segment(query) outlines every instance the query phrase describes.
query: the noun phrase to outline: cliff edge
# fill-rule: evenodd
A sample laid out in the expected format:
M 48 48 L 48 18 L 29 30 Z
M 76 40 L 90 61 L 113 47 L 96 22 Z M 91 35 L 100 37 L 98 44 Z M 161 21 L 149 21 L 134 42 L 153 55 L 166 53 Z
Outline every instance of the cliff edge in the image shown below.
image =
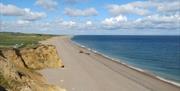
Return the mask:
M 17 49 L 13 48 L 0 49 L 0 88 L 9 91 L 65 91 L 65 89 L 63 89 L 54 85 L 48 84 L 47 83 L 47 82 L 40 73 L 36 72 L 39 70 L 47 68 L 56 68 L 61 67 L 63 68 L 64 66 L 62 62 L 58 56 L 55 46 L 51 45 L 37 45 L 36 47 L 26 48 L 21 48 Z

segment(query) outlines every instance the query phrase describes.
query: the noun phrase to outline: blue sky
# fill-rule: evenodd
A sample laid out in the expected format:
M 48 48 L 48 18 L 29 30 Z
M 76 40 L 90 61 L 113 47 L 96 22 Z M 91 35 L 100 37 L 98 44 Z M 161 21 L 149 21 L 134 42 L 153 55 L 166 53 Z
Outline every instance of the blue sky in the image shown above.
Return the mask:
M 0 27 L 0 31 L 16 32 L 35 33 L 61 34 L 68 34 L 72 35 L 85 34 L 111 35 L 180 35 L 180 0 L 1 0 L 0 5 L 0 18 L 1 22 Z

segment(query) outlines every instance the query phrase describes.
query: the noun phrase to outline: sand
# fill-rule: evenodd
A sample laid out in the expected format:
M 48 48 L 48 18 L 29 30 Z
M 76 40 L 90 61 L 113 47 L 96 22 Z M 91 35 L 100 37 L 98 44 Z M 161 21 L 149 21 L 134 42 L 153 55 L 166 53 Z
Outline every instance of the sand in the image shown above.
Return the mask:
M 44 75 L 44 76 L 49 82 L 49 83 L 57 85 L 64 88 L 68 91 L 180 91 L 180 87 L 171 84 L 158 79 L 153 76 L 146 73 L 135 70 L 127 66 L 117 62 L 113 61 L 98 54 L 92 52 L 84 48 L 78 46 L 73 43 L 72 42 L 68 37 L 64 36 L 60 37 L 55 37 L 43 42 L 43 43 L 48 44 L 52 44 L 56 46 L 60 57 L 62 60 L 65 66 L 65 68 L 57 69 L 46 69 L 40 72 Z M 80 53 L 80 49 L 82 52 L 84 53 Z

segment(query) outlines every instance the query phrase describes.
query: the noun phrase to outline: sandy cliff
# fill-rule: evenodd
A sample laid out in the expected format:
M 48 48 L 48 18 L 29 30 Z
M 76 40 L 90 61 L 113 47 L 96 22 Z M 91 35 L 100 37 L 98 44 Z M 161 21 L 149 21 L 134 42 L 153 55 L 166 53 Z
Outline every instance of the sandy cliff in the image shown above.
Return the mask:
M 48 84 L 41 74 L 36 71 L 41 69 L 48 68 L 53 68 L 64 67 L 64 66 L 58 56 L 55 47 L 51 45 L 39 45 L 33 48 L 26 48 L 16 49 L 12 48 L 6 49 L 0 49 L 0 86 L 4 88 L 9 91 L 65 91 L 65 90 L 53 85 Z

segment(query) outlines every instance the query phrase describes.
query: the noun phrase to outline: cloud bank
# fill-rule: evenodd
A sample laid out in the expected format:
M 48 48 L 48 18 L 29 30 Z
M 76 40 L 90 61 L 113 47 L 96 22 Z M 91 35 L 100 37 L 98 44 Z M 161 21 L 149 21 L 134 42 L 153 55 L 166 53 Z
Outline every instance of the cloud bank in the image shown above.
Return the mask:
M 57 4 L 56 0 L 37 0 L 35 4 L 40 6 L 48 10 L 53 10 L 57 7 L 58 3 Z
M 0 14 L 4 16 L 17 16 L 22 17 L 20 18 L 24 20 L 33 21 L 38 20 L 43 18 L 47 15 L 45 13 L 41 12 L 34 12 L 27 8 L 25 8 L 23 9 L 18 7 L 14 5 L 8 4 L 9 5 L 5 5 L 1 3 L 0 2 L 0 6 L 1 10 L 0 8 Z
M 71 34 L 76 33 L 74 34 L 82 33 L 89 34 L 90 31 L 92 33 L 97 32 L 101 32 L 102 34 L 116 31 L 115 35 L 116 34 L 121 34 L 124 30 L 130 33 L 134 33 L 138 32 L 142 30 L 144 34 L 145 32 L 150 34 L 158 32 L 169 34 L 169 33 L 176 34 L 180 35 L 180 4 L 179 0 L 157 0 L 135 1 L 124 4 L 109 3 L 102 7 L 95 6 L 93 7 L 78 7 L 75 5 L 66 6 L 58 10 L 58 5 L 62 5 L 61 2 L 71 3 L 75 4 L 80 3 L 85 1 L 81 0 L 65 0 L 61 1 L 55 0 L 36 0 L 35 5 L 36 7 L 40 6 L 44 8 L 43 10 L 46 11 L 53 10 L 60 13 L 55 13 L 57 17 L 61 18 L 50 18 L 48 13 L 40 12 L 35 11 L 29 8 L 21 8 L 15 5 L 11 4 L 6 4 L 0 3 L 0 12 L 1 16 L 6 17 L 12 16 L 17 18 L 11 21 L 4 21 L 0 22 L 1 31 L 15 31 L 13 30 L 22 31 L 31 31 L 31 30 L 43 32 L 55 32 Z M 51 19 L 42 21 L 47 18 L 46 17 Z M 105 9 L 102 11 L 99 9 Z M 61 14 L 63 15 L 57 15 Z
M 98 13 L 95 8 L 89 8 L 81 10 L 82 9 L 75 9 L 69 8 L 65 8 L 64 13 L 65 14 L 69 16 L 77 17 L 78 16 L 87 16 L 85 17 L 90 16 L 94 16 L 98 15 Z

